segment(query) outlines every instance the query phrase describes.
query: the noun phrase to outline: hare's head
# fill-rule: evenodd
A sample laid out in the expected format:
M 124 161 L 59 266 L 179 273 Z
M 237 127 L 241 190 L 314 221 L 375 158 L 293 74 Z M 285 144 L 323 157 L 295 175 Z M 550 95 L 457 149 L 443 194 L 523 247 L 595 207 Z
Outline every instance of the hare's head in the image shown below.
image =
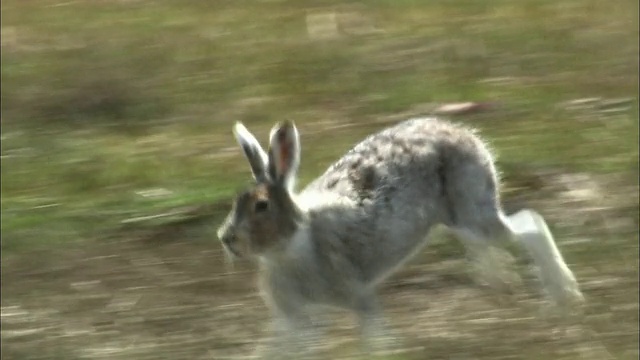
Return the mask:
M 260 255 L 280 250 L 286 247 L 290 238 L 296 230 L 303 214 L 292 198 L 292 191 L 300 159 L 300 147 L 298 131 L 292 122 L 284 122 L 276 125 L 271 131 L 269 149 L 266 153 L 256 139 L 241 123 L 236 123 L 233 129 L 234 134 L 248 160 L 255 183 L 236 197 L 231 210 L 224 223 L 218 230 L 218 236 L 227 250 L 237 256 Z

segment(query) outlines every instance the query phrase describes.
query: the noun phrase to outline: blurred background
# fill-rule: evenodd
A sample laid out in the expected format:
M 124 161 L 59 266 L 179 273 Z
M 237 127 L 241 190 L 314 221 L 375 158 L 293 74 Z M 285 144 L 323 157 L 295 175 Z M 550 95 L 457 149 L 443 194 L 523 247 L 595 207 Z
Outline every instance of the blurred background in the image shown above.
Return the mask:
M 3 0 L 2 5 L 1 155 L 2 159 L 2 359 L 240 359 L 263 337 L 269 316 L 254 287 L 255 266 L 242 261 L 228 268 L 214 234 L 235 193 L 250 180 L 249 169 L 231 134 L 231 123 L 241 120 L 264 142 L 274 122 L 292 118 L 300 129 L 303 149 L 300 184 L 306 184 L 365 135 L 412 116 L 437 114 L 479 129 L 495 150 L 504 180 L 503 195 L 507 210 L 533 206 L 547 218 L 570 267 L 575 271 L 588 301 L 583 314 L 569 319 L 549 316 L 535 286 L 524 286 L 512 295 L 492 293 L 471 279 L 462 248 L 450 238 L 435 242 L 380 289 L 391 326 L 402 336 L 403 350 L 392 359 L 638 359 L 638 0 L 555 0 L 372 0 L 368 1 L 220 0 L 171 1 L 167 0 Z M 355 323 L 340 313 L 336 326 L 329 331 L 325 350 L 335 359 L 351 356 L 357 345 Z M 526 268 L 527 262 L 519 259 L 512 266 Z

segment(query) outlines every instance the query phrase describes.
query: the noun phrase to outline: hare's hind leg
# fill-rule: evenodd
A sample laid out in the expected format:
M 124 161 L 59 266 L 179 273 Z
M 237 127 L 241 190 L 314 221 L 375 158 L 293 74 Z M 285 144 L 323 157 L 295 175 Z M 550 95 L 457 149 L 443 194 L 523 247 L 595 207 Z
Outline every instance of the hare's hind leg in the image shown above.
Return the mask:
M 504 243 L 504 241 L 495 241 L 505 239 L 505 234 L 500 234 L 496 233 L 495 236 L 491 236 L 476 228 L 459 226 L 450 229 L 457 239 L 463 244 L 465 248 L 472 267 L 470 271 L 471 276 L 477 280 L 483 281 L 493 289 L 502 293 L 512 293 L 513 287 L 521 282 L 519 275 L 512 270 L 510 265 L 513 263 L 514 259 L 511 253 L 495 246 L 499 243 Z
M 501 215 L 501 219 L 508 229 L 509 238 L 516 240 L 523 247 L 533 259 L 538 269 L 538 274 L 546 292 L 559 305 L 570 305 L 583 302 L 583 297 L 575 277 L 565 262 L 543 217 L 534 211 L 527 208 L 509 216 Z
M 506 216 L 500 208 L 498 193 L 498 181 L 495 169 L 488 153 L 479 150 L 475 159 L 455 162 L 443 172 L 448 218 L 446 223 L 471 251 L 489 254 L 490 244 L 497 240 L 513 241 L 525 249 L 533 259 L 538 270 L 541 281 L 548 295 L 557 303 L 581 301 L 582 297 L 573 274 L 564 261 L 543 218 L 533 210 L 523 210 L 511 216 Z M 488 263 L 490 270 L 499 269 L 498 264 Z
M 458 222 L 452 230 L 465 246 L 482 263 L 485 271 L 494 276 L 488 276 L 489 281 L 499 278 L 504 280 L 504 276 L 500 273 L 500 266 L 489 250 L 491 243 L 508 241 L 512 241 L 525 249 L 528 254 L 534 261 L 540 279 L 546 293 L 557 305 L 569 305 L 582 302 L 583 298 L 574 275 L 565 262 L 544 219 L 535 211 L 526 209 L 508 217 L 497 209 L 491 209 L 488 213 L 486 208 L 478 220 Z

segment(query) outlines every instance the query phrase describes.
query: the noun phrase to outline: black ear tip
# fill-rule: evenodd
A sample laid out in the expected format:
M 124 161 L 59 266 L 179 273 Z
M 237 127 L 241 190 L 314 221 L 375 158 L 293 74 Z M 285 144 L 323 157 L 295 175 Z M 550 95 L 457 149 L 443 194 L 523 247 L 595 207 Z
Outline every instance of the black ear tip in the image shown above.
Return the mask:
M 244 152 L 248 154 L 255 155 L 255 152 L 253 148 L 247 144 L 246 143 L 242 143 L 241 146 Z

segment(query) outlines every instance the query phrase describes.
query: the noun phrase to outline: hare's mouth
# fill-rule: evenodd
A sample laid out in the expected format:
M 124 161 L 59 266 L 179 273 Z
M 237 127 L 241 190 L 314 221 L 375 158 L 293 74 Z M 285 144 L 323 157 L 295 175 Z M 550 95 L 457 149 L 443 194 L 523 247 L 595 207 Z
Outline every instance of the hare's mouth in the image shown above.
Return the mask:
M 231 255 L 236 258 L 241 258 L 243 257 L 242 252 L 238 250 L 234 244 L 235 243 L 229 243 L 223 245 L 227 252 Z
M 227 254 L 236 258 L 242 258 L 242 252 L 239 248 L 240 242 L 235 232 L 232 228 L 222 226 L 224 227 L 219 228 L 217 233 L 218 237 L 221 242 L 224 249 Z

